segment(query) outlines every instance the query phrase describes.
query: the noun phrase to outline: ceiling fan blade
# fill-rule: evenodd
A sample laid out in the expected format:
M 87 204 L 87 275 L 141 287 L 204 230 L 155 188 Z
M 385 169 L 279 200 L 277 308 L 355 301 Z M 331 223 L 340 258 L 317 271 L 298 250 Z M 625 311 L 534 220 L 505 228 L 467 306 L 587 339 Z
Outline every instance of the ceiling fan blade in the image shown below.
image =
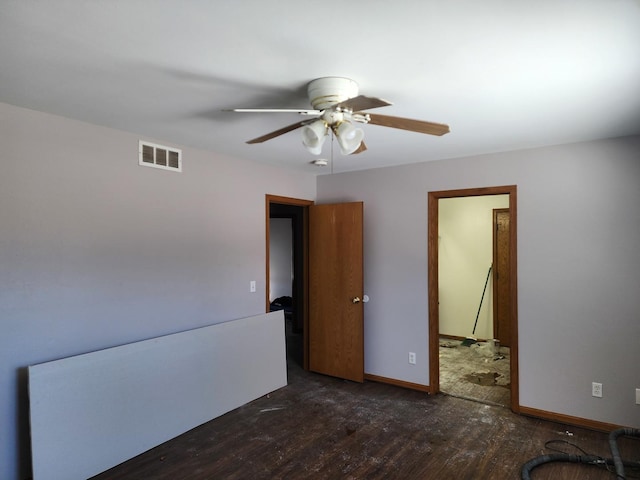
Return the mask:
M 229 111 L 241 113 L 297 113 L 303 115 L 318 115 L 323 112 L 319 110 L 307 109 L 263 109 L 259 108 L 255 109 L 246 109 L 238 108 L 236 109 L 227 109 L 222 111 Z
M 363 140 L 360 145 L 351 155 L 353 155 L 361 153 L 367 150 L 367 148 Z
M 248 144 L 262 143 L 263 142 L 274 138 L 294 130 L 303 126 L 309 122 L 307 121 L 301 121 L 287 126 L 286 126 L 278 130 L 271 132 L 260 137 L 255 138 L 246 142 Z
M 388 127 L 406 130 L 415 132 L 440 136 L 450 132 L 449 126 L 445 124 L 416 120 L 400 117 L 389 116 L 376 114 L 367 114 L 370 119 L 367 123 Z
M 357 111 L 380 107 L 387 106 L 391 105 L 391 103 L 385 100 L 379 98 L 360 95 L 355 97 L 348 99 L 333 106 L 338 108 L 345 109 L 353 111 Z

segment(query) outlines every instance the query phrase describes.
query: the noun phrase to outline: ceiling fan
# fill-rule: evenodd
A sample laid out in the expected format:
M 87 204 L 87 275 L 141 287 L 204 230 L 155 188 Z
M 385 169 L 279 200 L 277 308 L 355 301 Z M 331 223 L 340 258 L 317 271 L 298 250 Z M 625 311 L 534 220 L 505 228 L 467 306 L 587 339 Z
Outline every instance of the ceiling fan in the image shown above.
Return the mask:
M 341 151 L 344 155 L 361 153 L 367 149 L 363 141 L 364 133 L 362 129 L 354 127 L 354 123 L 371 124 L 440 136 L 450 132 L 449 125 L 411 119 L 363 112 L 364 110 L 391 105 L 387 100 L 358 94 L 358 84 L 353 80 L 342 77 L 322 77 L 309 82 L 307 93 L 313 109 L 232 109 L 231 111 L 245 113 L 296 113 L 314 118 L 300 121 L 246 142 L 250 144 L 261 143 L 302 127 L 303 144 L 313 155 L 319 155 L 326 136 L 331 132 L 335 135 Z

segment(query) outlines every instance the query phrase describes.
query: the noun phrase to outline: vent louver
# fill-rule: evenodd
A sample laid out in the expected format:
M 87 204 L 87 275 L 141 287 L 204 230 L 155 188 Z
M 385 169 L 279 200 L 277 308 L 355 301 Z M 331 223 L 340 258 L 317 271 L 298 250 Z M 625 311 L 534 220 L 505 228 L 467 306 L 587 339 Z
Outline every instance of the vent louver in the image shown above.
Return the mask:
M 174 148 L 147 142 L 140 140 L 139 143 L 139 165 L 152 167 L 175 171 L 182 172 L 182 159 L 181 150 Z

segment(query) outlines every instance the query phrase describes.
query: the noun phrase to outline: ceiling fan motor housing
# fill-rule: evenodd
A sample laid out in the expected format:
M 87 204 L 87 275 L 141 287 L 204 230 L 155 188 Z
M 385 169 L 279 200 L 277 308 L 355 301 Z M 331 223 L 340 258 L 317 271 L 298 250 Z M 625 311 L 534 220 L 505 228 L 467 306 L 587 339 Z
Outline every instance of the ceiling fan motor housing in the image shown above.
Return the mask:
M 358 96 L 359 88 L 357 83 L 353 80 L 342 77 L 323 77 L 311 81 L 308 86 L 307 91 L 310 102 L 314 109 L 321 110 L 325 110 L 336 104 L 351 98 Z

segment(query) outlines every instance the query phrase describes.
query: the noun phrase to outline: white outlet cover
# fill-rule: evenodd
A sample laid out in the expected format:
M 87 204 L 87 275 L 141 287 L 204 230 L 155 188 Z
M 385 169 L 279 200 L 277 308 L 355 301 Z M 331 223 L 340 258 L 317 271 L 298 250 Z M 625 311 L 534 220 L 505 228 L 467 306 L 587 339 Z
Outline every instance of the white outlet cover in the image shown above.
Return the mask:
M 595 397 L 602 398 L 603 394 L 603 387 L 601 383 L 596 382 L 592 382 L 592 396 Z
M 416 354 L 413 352 L 409 352 L 409 364 L 415 365 L 416 363 Z

